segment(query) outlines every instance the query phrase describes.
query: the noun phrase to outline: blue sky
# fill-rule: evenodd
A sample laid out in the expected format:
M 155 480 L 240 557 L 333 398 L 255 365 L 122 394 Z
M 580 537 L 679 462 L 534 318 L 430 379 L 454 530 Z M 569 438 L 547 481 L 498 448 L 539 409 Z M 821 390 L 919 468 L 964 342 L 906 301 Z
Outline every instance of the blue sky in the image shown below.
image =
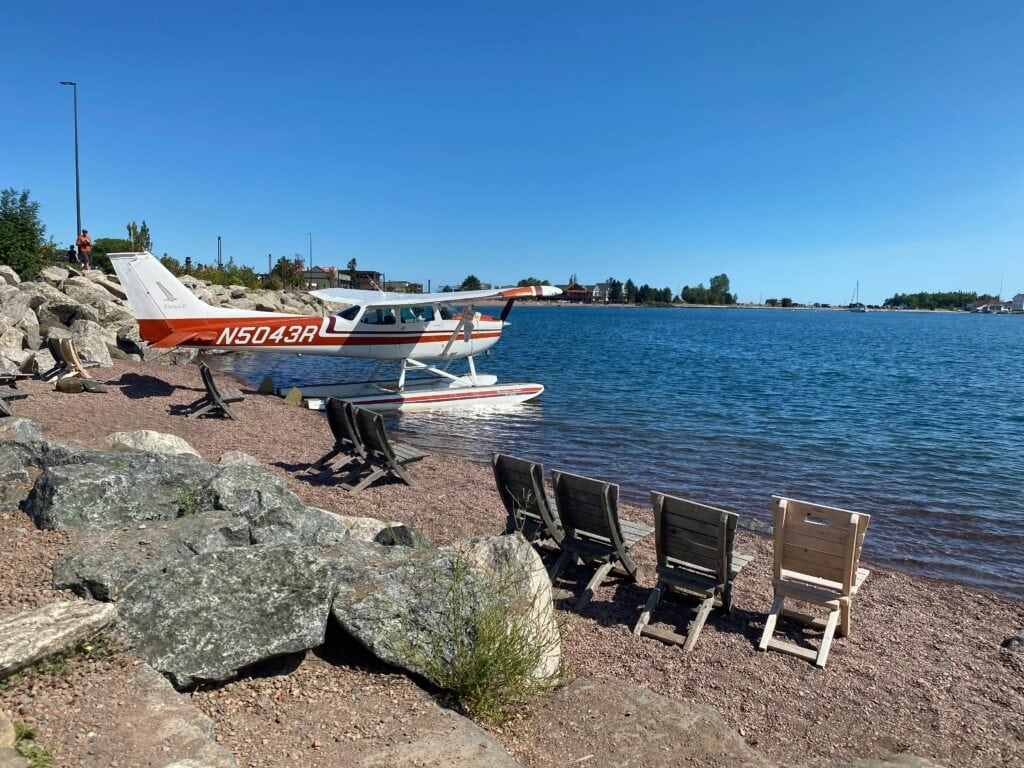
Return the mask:
M 863 300 L 874 303 L 898 291 L 969 289 L 1010 294 L 1024 289 L 1024 8 L 1022 2 L 708 3 L 503 2 L 313 3 L 62 3 L 41 1 L 3 7 L 6 70 L 0 81 L 0 186 L 31 190 L 53 239 L 66 245 L 75 228 L 71 89 L 56 82 L 78 80 L 83 222 L 93 236 L 122 236 L 128 220 L 149 222 L 156 252 L 213 261 L 221 234 L 225 255 L 263 270 L 267 255 L 307 255 L 312 232 L 314 263 L 382 269 L 388 278 L 456 284 L 468 274 L 503 284 L 531 275 L 562 283 L 574 272 L 583 283 L 614 277 L 678 289 L 725 271 L 742 300 L 787 296 L 799 301 L 848 302 L 858 279 Z

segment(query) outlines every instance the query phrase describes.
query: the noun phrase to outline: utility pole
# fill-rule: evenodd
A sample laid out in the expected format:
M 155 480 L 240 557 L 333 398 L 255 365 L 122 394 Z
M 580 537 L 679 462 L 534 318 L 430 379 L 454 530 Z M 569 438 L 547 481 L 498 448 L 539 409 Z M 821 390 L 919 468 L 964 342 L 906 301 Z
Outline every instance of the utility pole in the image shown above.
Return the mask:
M 308 268 L 311 269 L 313 268 L 313 256 L 312 237 L 311 233 L 308 233 L 309 237 L 309 261 Z
M 73 81 L 60 81 L 59 84 L 73 87 L 74 130 L 75 165 L 76 185 L 76 221 L 77 229 L 75 235 L 76 238 L 82 234 L 82 228 L 80 198 L 79 150 L 78 143 L 77 108 L 77 83 Z
M 222 268 L 222 238 L 219 234 L 217 237 L 217 259 L 218 269 Z

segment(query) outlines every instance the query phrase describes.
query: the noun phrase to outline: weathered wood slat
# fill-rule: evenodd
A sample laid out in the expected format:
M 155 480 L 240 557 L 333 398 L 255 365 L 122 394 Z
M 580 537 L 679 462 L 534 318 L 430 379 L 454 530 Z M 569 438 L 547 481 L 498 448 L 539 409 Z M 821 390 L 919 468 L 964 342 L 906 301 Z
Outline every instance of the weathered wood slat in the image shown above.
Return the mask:
M 786 530 L 783 535 L 784 542 L 788 545 L 800 547 L 830 554 L 844 560 L 847 552 L 847 544 L 843 541 L 807 535 L 796 530 Z

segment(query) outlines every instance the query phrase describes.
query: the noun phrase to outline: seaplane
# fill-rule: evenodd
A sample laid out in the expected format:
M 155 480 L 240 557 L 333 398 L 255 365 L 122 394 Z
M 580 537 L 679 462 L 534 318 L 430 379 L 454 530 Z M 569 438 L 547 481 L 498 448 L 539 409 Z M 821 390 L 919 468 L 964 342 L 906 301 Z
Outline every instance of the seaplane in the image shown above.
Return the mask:
M 534 383 L 497 383 L 497 377 L 477 372 L 474 357 L 489 350 L 499 340 L 516 299 L 558 296 L 561 290 L 547 285 L 421 294 L 335 288 L 309 291 L 316 298 L 346 306 L 328 316 L 310 316 L 212 306 L 200 300 L 149 252 L 108 254 L 138 324 L 141 337 L 157 349 L 185 346 L 211 350 L 331 355 L 375 360 L 377 364 L 365 381 L 299 387 L 288 395 L 312 408 L 322 408 L 327 397 L 335 397 L 375 411 L 423 409 L 469 405 L 518 403 L 533 399 L 544 391 L 543 385 Z M 495 298 L 507 300 L 498 319 L 474 311 L 474 302 Z M 376 380 L 384 365 L 398 365 L 397 380 Z M 465 360 L 467 370 L 461 374 L 449 370 L 454 360 Z

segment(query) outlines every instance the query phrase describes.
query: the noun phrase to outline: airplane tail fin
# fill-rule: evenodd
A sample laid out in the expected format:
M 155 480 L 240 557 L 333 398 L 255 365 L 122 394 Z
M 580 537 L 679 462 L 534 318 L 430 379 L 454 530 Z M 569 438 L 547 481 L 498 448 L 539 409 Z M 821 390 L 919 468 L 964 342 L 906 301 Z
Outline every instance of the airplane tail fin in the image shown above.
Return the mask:
M 182 331 L 182 324 L 172 322 L 178 320 L 200 321 L 217 313 L 214 308 L 198 299 L 189 289 L 149 252 L 133 252 L 129 253 L 112 253 L 108 255 L 127 297 L 130 308 L 137 319 L 142 337 L 158 347 L 171 347 L 186 341 L 196 334 Z

